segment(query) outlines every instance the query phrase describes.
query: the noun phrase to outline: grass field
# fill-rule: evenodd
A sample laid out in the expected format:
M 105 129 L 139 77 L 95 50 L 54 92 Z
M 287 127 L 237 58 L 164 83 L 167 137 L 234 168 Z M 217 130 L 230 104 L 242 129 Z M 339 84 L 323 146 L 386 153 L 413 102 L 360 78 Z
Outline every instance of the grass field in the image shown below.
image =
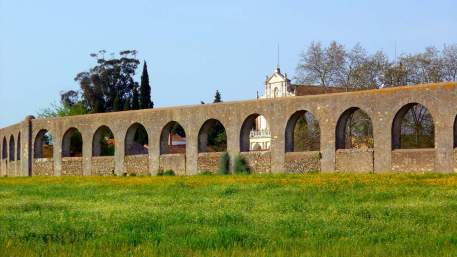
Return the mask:
M 0 178 L 0 256 L 237 256 L 457 256 L 457 175 L 358 175 L 312 174 L 308 175 L 273 175 L 165 177 L 4 178 Z

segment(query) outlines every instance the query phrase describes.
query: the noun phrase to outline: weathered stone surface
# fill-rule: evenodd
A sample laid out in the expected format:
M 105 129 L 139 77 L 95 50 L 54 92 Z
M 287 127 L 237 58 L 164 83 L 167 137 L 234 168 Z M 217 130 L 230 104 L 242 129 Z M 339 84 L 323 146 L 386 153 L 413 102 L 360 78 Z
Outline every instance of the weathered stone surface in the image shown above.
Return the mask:
M 54 174 L 54 163 L 53 159 L 43 158 L 39 158 L 41 159 L 34 159 L 33 164 L 33 176 L 53 176 Z
M 185 175 L 186 173 L 186 155 L 184 154 L 162 154 L 164 155 L 160 155 L 160 169 L 164 171 L 168 170 L 172 170 L 174 171 L 176 175 Z
M 392 171 L 397 172 L 430 172 L 435 170 L 435 157 L 436 153 L 435 149 L 398 149 L 393 151 L 392 152 Z
M 249 152 L 244 152 L 240 153 L 240 154 L 246 161 L 248 165 L 251 172 L 254 173 L 267 173 L 271 172 L 271 152 L 269 151 L 253 151 Z
M 186 132 L 186 158 L 178 158 L 178 164 L 161 164 L 177 170 L 185 170 L 185 174 L 195 174 L 205 165 L 199 163 L 199 130 L 207 120 L 216 119 L 225 127 L 227 136 L 227 151 L 232 159 L 240 153 L 241 129 L 246 119 L 254 114 L 261 114 L 269 123 L 271 135 L 271 144 L 269 157 L 245 154 L 253 170 L 265 172 L 285 172 L 288 168 L 285 146 L 286 127 L 291 117 L 298 111 L 307 111 L 313 114 L 320 127 L 321 172 L 332 172 L 340 170 L 386 172 L 402 170 L 411 171 L 433 170 L 437 172 L 453 172 L 455 164 L 453 139 L 455 118 L 457 114 L 457 83 L 431 84 L 350 92 L 274 98 L 200 105 L 163 108 L 40 119 L 27 118 L 19 123 L 0 129 L 0 151 L 2 162 L 0 166 L 0 174 L 10 174 L 8 162 L 14 160 L 16 173 L 23 176 L 40 174 L 57 175 L 67 174 L 61 155 L 64 135 L 70 128 L 79 129 L 83 139 L 82 168 L 84 175 L 111 175 L 113 170 L 118 174 L 122 174 L 130 165 L 125 160 L 125 141 L 128 129 L 136 123 L 143 125 L 149 135 L 148 156 L 148 171 L 153 175 L 160 167 L 160 136 L 163 128 L 171 121 L 177 121 Z M 427 108 L 433 118 L 435 137 L 435 151 L 426 155 L 424 160 L 414 156 L 392 150 L 393 137 L 392 132 L 392 125 L 396 115 L 402 108 L 411 103 L 419 103 Z M 369 116 L 372 122 L 374 147 L 372 161 L 369 153 L 337 153 L 336 148 L 336 126 L 339 119 L 350 108 L 359 108 Z M 114 135 L 115 149 L 115 156 L 100 159 L 92 158 L 94 133 L 102 126 L 108 126 Z M 35 162 L 34 145 L 40 130 L 47 130 L 53 137 L 53 163 Z M 347 162 L 351 158 L 355 163 Z M 14 141 L 14 147 L 9 146 Z
M 127 155 L 129 156 L 125 156 L 124 163 L 124 165 L 126 173 L 131 174 L 144 175 L 148 175 L 149 173 L 149 164 L 148 155 Z
M 97 157 L 92 157 L 91 165 L 92 175 L 103 176 L 110 176 L 114 175 L 115 167 L 115 160 L 113 156 L 101 156 Z
M 372 172 L 374 171 L 374 153 L 373 149 L 340 149 L 336 151 L 336 172 L 353 172 L 357 173 Z
M 305 152 L 287 152 L 285 155 L 285 168 L 286 172 L 293 173 L 304 173 L 309 172 L 320 171 L 320 160 L 321 156 L 319 151 L 309 151 Z
M 62 158 L 62 171 L 61 175 L 64 176 L 81 176 L 83 175 L 82 164 L 82 158 L 80 157 L 66 157 Z
M 9 161 L 7 165 L 8 165 L 7 174 L 9 176 L 17 176 L 17 166 L 15 166 L 21 163 L 14 161 Z
M 224 153 L 222 152 L 210 152 L 206 153 L 199 153 L 198 156 L 198 171 L 208 171 L 216 173 L 218 170 L 219 161 Z

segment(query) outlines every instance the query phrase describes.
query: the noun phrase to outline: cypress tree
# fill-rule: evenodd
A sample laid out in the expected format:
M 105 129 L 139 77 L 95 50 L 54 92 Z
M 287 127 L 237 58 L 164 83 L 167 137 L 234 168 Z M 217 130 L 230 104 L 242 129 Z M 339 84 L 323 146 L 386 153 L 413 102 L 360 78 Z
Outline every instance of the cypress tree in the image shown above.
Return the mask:
M 151 100 L 151 89 L 149 83 L 149 78 L 146 61 L 144 61 L 144 64 L 141 79 L 140 91 L 139 108 L 142 109 L 153 108 L 153 103 Z
M 218 103 L 222 102 L 221 95 L 219 91 L 217 89 L 216 91 L 213 103 Z
M 138 110 L 140 108 L 139 105 L 139 98 L 138 87 L 134 87 L 133 90 L 132 102 L 131 107 L 132 110 Z

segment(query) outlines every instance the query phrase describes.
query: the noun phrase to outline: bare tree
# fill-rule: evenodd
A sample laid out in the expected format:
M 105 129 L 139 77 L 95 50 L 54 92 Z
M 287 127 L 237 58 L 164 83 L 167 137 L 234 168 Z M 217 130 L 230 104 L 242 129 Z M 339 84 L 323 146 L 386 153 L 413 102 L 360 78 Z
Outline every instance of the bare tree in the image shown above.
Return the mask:
M 443 76 L 446 81 L 457 81 L 457 44 L 453 44 L 448 46 L 444 46 L 442 53 L 443 59 Z

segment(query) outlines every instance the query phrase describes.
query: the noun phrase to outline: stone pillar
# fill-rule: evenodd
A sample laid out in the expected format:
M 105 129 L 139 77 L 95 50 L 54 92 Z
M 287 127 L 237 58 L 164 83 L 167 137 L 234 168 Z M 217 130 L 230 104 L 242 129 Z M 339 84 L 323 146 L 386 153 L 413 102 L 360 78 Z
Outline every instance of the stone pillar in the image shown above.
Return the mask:
M 188 133 L 186 130 L 186 175 L 193 175 L 197 174 L 198 170 L 198 129 L 194 127 L 188 127 Z
M 392 140 L 391 135 L 391 126 L 393 117 L 386 112 L 378 112 L 373 115 L 372 119 L 373 129 L 374 151 L 374 173 L 387 172 L 391 172 L 391 158 L 392 148 L 391 144 Z
M 321 170 L 323 173 L 328 172 L 335 172 L 335 128 L 337 120 L 336 118 L 334 122 L 328 115 L 327 113 L 322 112 L 320 120 L 321 138 L 320 144 L 321 148 Z
M 274 120 L 282 120 L 282 117 L 277 116 L 275 117 L 273 116 L 269 124 L 270 125 L 271 139 L 270 152 L 271 150 L 271 173 L 281 173 L 285 171 L 284 165 L 285 157 L 285 129 L 282 122 L 274 122 Z
M 28 157 L 29 149 L 28 150 L 29 142 L 29 131 L 31 131 L 31 120 L 29 120 L 28 115 L 22 123 L 21 129 L 20 134 L 21 132 L 20 145 L 20 150 L 19 154 L 21 159 L 19 162 L 19 172 L 18 172 L 20 176 L 28 176 L 29 172 L 29 155 Z
M 435 150 L 436 155 L 434 172 L 450 173 L 453 172 L 453 161 L 454 157 L 453 142 L 453 127 L 454 121 L 450 115 L 448 115 L 450 108 L 446 108 L 446 106 L 441 106 L 437 108 L 442 109 L 433 116 L 434 120 L 435 128 Z
M 123 175 L 124 169 L 125 148 L 125 143 L 124 138 L 125 134 L 120 132 L 116 132 L 114 135 L 115 141 L 115 152 L 113 158 L 114 158 L 115 166 L 115 173 L 119 176 Z
M 226 129 L 227 139 L 227 153 L 229 154 L 230 160 L 230 169 L 233 173 L 234 161 L 235 157 L 240 154 L 240 131 L 235 127 L 228 124 L 227 125 Z
M 82 151 L 82 164 L 83 174 L 84 176 L 88 176 L 92 175 L 91 167 L 92 155 L 92 144 L 93 136 L 90 130 L 86 129 L 88 130 L 80 131 L 82 135 L 83 144 Z
M 51 132 L 53 136 L 53 151 L 54 171 L 54 176 L 61 176 L 62 172 L 62 134 L 60 128 L 54 127 L 55 129 Z
M 160 129 L 157 129 L 153 131 L 147 130 L 148 134 L 149 143 L 148 147 L 149 147 L 148 151 L 149 165 L 149 171 L 151 175 L 157 175 L 160 165 Z

